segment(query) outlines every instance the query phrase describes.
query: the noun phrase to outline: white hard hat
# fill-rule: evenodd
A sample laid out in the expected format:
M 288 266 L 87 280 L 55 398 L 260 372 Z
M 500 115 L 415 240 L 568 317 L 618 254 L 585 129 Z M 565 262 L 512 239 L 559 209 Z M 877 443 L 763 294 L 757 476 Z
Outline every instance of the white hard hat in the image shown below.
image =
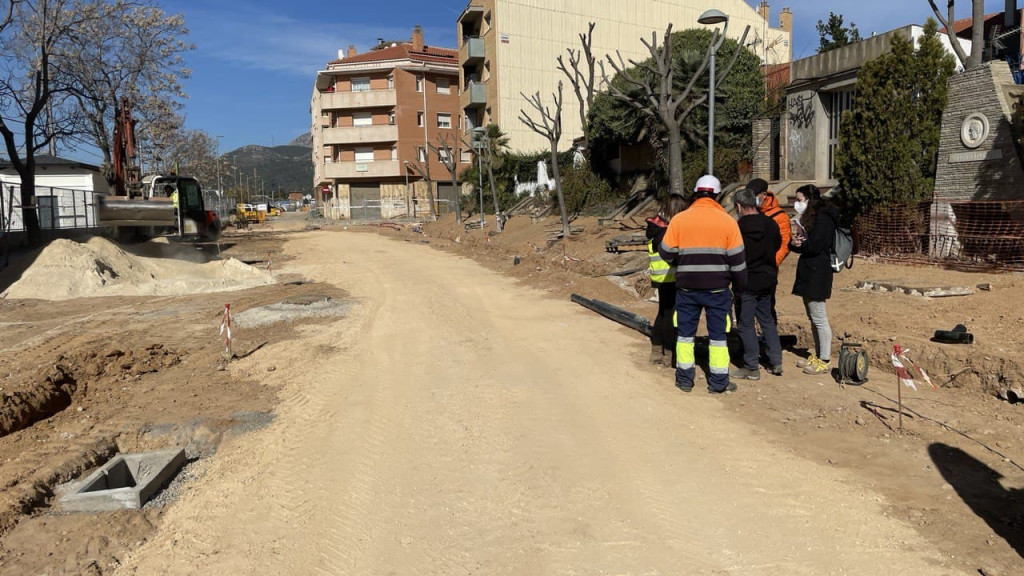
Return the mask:
M 721 185 L 719 180 L 713 175 L 704 175 L 698 179 L 693 192 L 710 192 L 711 194 L 718 195 L 721 191 Z

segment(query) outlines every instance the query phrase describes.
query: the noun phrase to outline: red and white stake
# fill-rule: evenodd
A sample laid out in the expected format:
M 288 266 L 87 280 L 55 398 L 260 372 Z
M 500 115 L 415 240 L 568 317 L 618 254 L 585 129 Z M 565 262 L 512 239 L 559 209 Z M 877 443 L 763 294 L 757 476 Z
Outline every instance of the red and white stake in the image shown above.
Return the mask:
M 220 325 L 220 335 L 225 336 L 225 356 L 231 358 L 233 355 L 231 348 L 231 324 L 230 303 L 224 305 L 225 306 L 221 324 Z

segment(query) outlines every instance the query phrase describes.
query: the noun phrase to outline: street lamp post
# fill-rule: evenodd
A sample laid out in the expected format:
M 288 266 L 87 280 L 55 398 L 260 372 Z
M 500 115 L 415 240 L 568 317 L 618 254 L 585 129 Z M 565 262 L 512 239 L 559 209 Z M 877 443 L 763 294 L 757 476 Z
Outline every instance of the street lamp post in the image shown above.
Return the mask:
M 217 171 L 218 191 L 223 192 L 221 176 L 221 158 L 219 152 L 219 147 L 220 139 L 224 137 L 222 135 L 218 135 L 214 138 L 216 138 Z
M 485 224 L 484 215 L 484 208 L 482 174 L 482 153 L 487 140 L 486 130 L 482 127 L 477 127 L 472 130 L 476 137 L 475 146 L 478 163 L 478 178 L 479 198 L 480 220 L 480 226 L 482 230 Z
M 407 161 L 403 161 L 403 170 L 405 174 L 405 187 L 407 202 L 407 217 L 412 213 L 411 204 L 411 197 L 409 183 L 409 161 L 405 160 Z
M 714 148 L 715 106 L 716 60 L 716 53 L 724 41 L 728 24 L 729 16 L 716 9 L 710 9 L 703 13 L 698 19 L 699 24 L 708 25 L 724 24 L 721 36 L 712 48 L 710 58 L 709 106 L 708 135 L 708 149 L 707 174 L 714 175 Z

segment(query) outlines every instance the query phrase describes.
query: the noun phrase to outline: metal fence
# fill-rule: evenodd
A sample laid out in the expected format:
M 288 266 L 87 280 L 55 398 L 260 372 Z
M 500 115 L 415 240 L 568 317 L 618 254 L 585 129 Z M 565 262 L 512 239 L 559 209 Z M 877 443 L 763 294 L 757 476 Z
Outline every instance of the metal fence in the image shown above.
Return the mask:
M 203 192 L 204 204 L 206 210 L 216 213 L 222 224 L 227 224 L 232 214 L 234 214 L 238 203 L 236 197 L 226 197 L 218 195 L 216 192 Z
M 88 229 L 98 227 L 96 192 L 92 191 L 40 186 L 35 186 L 36 206 L 28 208 L 36 210 L 42 230 Z M 20 185 L 0 183 L 0 233 L 24 232 L 23 209 Z
M 901 261 L 948 263 L 971 269 L 1024 269 L 1024 201 L 958 201 L 936 200 L 926 202 L 892 205 L 875 208 L 858 219 L 855 225 L 855 245 L 857 253 Z

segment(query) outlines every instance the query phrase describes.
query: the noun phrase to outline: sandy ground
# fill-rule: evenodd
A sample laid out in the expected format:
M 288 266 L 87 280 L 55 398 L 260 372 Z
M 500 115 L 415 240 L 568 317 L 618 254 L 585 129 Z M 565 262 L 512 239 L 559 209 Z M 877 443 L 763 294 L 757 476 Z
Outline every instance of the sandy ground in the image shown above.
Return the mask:
M 53 416 L 0 438 L 1 513 L 18 490 L 25 494 L 0 530 L 0 573 L 9 574 L 576 574 L 1015 574 L 1024 569 L 1024 512 L 1020 408 L 994 400 L 991 390 L 1019 382 L 1015 326 L 1022 312 L 999 306 L 1022 296 L 1016 276 L 967 274 L 869 263 L 841 276 L 843 288 L 865 278 L 904 277 L 923 282 L 993 283 L 993 291 L 947 301 L 840 290 L 831 304 L 836 325 L 880 351 L 898 338 L 914 347 L 942 387 L 905 393 L 904 434 L 896 433 L 895 384 L 874 363 L 871 383 L 844 389 L 827 379 L 798 374 L 787 351 L 787 375 L 746 384 L 731 397 L 681 393 L 671 386 L 671 373 L 645 365 L 647 344 L 639 335 L 567 302 L 574 290 L 650 315 L 642 281 L 629 277 L 641 298 L 593 273 L 621 269 L 638 255 L 603 253 L 603 238 L 623 231 L 595 229 L 549 249 L 544 243 L 544 226 L 516 222 L 501 238 L 440 223 L 425 227 L 426 234 L 337 226 L 315 231 L 261 230 L 231 238 L 233 253 L 242 261 L 271 260 L 279 284 L 231 293 L 232 308 L 261 319 L 280 312 L 282 301 L 313 301 L 325 293 L 344 303 L 339 314 L 238 329 L 240 357 L 219 371 L 221 343 L 213 336 L 226 295 L 74 299 L 55 304 L 0 300 L 10 330 L 0 341 L 7 376 L 35 371 L 67 388 L 71 403 Z M 25 488 L 72 478 L 113 451 L 187 444 L 193 462 L 166 505 L 137 512 L 63 516 L 45 491 Z M 950 350 L 927 342 L 928 334 L 968 317 L 981 345 Z M 803 339 L 801 314 L 790 298 L 779 298 L 782 323 Z M 47 371 L 62 354 L 76 386 Z M 268 414 L 260 426 L 245 425 L 251 413 Z M 104 351 L 120 342 L 120 357 Z

